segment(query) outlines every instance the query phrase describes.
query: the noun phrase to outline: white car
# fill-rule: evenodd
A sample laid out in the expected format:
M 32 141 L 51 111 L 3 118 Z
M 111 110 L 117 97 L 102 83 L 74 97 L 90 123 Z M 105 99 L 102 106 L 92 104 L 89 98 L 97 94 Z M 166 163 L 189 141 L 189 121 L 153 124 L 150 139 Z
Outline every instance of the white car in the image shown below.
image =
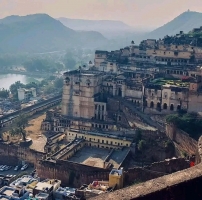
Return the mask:
M 14 171 L 18 171 L 20 169 L 20 165 L 19 165 L 15 167 L 14 170 Z
M 5 165 L 1 167 L 0 170 L 0 171 L 4 171 L 7 166 Z
M 28 164 L 24 164 L 26 165 L 22 166 L 21 171 L 23 171 L 28 168 Z

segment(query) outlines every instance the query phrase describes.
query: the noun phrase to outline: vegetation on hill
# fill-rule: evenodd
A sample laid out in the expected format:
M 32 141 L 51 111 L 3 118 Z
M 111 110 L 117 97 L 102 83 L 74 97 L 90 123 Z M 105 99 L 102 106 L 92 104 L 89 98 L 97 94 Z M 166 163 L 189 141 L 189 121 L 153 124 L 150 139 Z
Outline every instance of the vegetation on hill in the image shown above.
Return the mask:
M 55 51 L 61 51 L 65 50 L 70 47 L 88 47 L 95 48 L 107 42 L 107 39 L 98 32 L 78 32 L 66 27 L 60 22 L 56 20 L 45 14 L 37 14 L 33 15 L 29 15 L 21 17 L 19 16 L 11 16 L 0 20 L 0 53 L 34 52 L 35 53 Z
M 166 121 L 169 123 L 173 124 L 178 128 L 186 132 L 192 137 L 196 139 L 197 139 L 201 136 L 202 132 L 202 119 L 198 114 L 193 112 L 194 113 L 185 113 L 171 114 L 166 117 Z

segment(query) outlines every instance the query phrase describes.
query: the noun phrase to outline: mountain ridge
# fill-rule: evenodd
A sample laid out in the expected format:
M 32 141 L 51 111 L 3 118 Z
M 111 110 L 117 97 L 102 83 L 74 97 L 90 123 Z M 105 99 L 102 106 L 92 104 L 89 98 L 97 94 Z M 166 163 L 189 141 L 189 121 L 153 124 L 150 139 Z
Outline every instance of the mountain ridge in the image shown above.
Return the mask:
M 202 26 L 202 13 L 193 11 L 187 11 L 185 12 L 184 12 L 169 22 L 152 31 L 145 36 L 147 37 L 157 39 L 161 38 L 167 35 L 174 35 L 180 32 L 180 31 L 184 31 L 186 33 L 190 31 L 194 28 L 198 28 L 198 27 Z
M 101 34 L 97 32 L 79 32 L 71 29 L 63 25 L 62 23 L 46 14 L 32 14 L 34 15 L 20 16 L 10 16 L 0 19 L 0 52 L 5 53 L 11 52 L 14 53 L 19 51 L 22 52 L 36 52 L 65 50 L 69 47 L 79 47 L 94 48 L 98 47 L 104 43 L 108 40 Z

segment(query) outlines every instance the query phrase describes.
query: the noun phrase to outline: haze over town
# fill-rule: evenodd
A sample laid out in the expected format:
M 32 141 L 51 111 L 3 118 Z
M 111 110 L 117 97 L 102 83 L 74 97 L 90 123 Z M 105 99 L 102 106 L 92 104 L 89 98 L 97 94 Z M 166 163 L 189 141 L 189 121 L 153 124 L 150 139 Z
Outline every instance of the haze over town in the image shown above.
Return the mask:
M 124 22 L 131 26 L 136 27 L 140 27 L 146 29 L 152 29 L 162 25 L 166 23 L 188 9 L 200 12 L 202 9 L 202 1 L 200 0 L 160 0 L 83 0 L 85 1 L 77 0 L 0 0 L 0 18 L 2 18 L 11 15 L 23 15 L 39 13 L 45 13 L 55 18 L 62 17 L 77 19 L 83 19 L 106 20 L 119 20 Z

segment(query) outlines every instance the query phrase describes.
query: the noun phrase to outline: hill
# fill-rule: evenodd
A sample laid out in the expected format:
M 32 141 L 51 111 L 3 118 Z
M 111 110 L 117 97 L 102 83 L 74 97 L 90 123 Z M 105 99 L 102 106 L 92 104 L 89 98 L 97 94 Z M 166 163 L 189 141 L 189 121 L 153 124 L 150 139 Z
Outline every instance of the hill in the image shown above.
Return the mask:
M 188 11 L 183 13 L 171 21 L 162 26 L 147 34 L 145 37 L 150 38 L 157 39 L 162 38 L 167 35 L 174 35 L 180 32 L 181 31 L 185 31 L 183 32 L 187 33 L 194 28 L 198 28 L 198 27 L 202 26 L 202 13 L 196 12 Z
M 116 30 L 127 30 L 131 29 L 131 27 L 124 23 L 120 21 L 106 20 L 90 20 L 76 19 L 62 18 L 58 18 L 58 20 L 64 24 L 66 26 L 70 28 L 75 30 L 96 31 L 110 31 L 115 29 Z
M 36 52 L 59 51 L 64 50 L 70 47 L 95 48 L 98 47 L 104 43 L 107 43 L 107 39 L 101 34 L 97 32 L 76 31 L 69 28 L 65 26 L 60 22 L 45 14 L 33 14 L 35 15 L 19 16 L 10 16 L 0 20 L 0 52 L 3 53 L 28 52 Z
M 121 21 L 109 20 L 90 20 L 76 19 L 62 18 L 58 18 L 58 20 L 66 26 L 74 30 L 91 31 L 96 31 L 101 33 L 105 37 L 109 39 L 115 39 L 117 40 L 124 39 L 125 41 L 126 37 L 130 37 L 135 34 L 136 35 L 140 33 L 142 34 L 143 31 L 136 28 L 130 26 Z

